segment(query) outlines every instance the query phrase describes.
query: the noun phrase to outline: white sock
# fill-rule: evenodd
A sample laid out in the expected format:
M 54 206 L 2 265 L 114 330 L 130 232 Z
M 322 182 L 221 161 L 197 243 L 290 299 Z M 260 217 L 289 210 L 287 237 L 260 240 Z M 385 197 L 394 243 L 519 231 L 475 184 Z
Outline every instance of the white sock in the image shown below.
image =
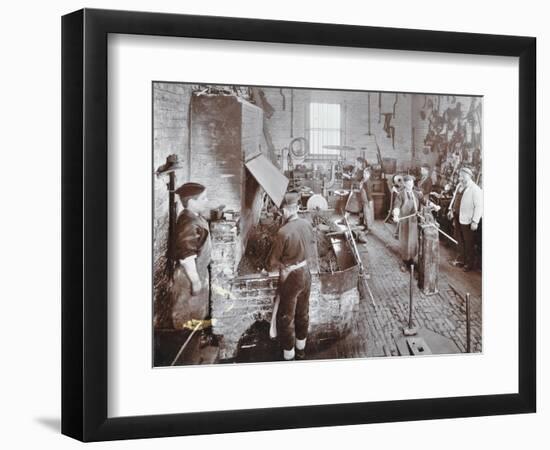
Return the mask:
M 296 349 L 300 350 L 304 350 L 306 345 L 306 342 L 307 338 L 305 338 L 301 340 L 300 339 L 296 339 Z
M 294 347 L 290 350 L 284 350 L 283 348 L 283 355 L 285 360 L 290 360 L 294 359 L 295 355 L 295 351 Z

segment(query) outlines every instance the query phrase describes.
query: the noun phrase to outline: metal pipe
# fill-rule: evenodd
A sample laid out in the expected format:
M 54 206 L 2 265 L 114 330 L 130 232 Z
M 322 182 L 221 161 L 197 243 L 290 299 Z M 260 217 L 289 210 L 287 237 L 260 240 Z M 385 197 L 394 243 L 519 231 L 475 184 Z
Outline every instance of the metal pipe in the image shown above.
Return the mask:
M 466 352 L 469 353 L 471 352 L 471 333 L 470 312 L 470 294 L 468 291 L 466 294 Z
M 195 333 L 202 324 L 202 321 L 199 321 L 188 337 L 184 343 L 180 348 L 176 356 L 172 362 L 170 366 L 174 366 L 184 350 L 192 338 Z
M 453 238 L 449 235 L 441 230 L 440 227 L 439 227 L 434 224 L 430 224 L 427 226 L 431 227 L 435 227 L 439 233 L 440 233 L 446 237 L 450 240 L 457 245 L 458 245 L 458 241 Z
M 172 252 L 175 231 L 177 207 L 175 199 L 175 174 L 173 171 L 169 173 L 169 181 L 167 186 L 169 194 L 169 219 L 168 234 L 167 257 L 167 273 L 170 280 L 173 278 L 174 270 L 174 265 L 175 263 Z
M 347 215 L 345 213 L 344 218 L 344 222 L 347 228 L 346 236 L 347 240 L 350 245 L 352 254 L 355 259 L 359 269 L 359 277 L 361 280 L 363 285 L 367 291 L 371 300 L 373 307 L 377 308 L 376 307 L 376 303 L 373 294 L 367 281 L 365 271 L 360 254 L 355 241 L 352 230 L 349 223 L 347 219 Z
M 371 133 L 371 101 L 370 93 L 368 93 L 368 134 L 370 137 Z
M 291 91 L 291 102 L 290 121 L 290 137 L 293 138 L 294 136 L 294 92 L 292 88 Z
M 415 212 L 415 213 L 402 217 L 398 218 L 397 221 L 400 222 L 404 220 L 406 220 L 410 218 L 414 217 L 418 215 L 419 214 Z
M 416 155 L 415 135 L 415 127 L 412 127 L 412 158 L 414 159 Z
M 280 88 L 280 94 L 282 98 L 282 107 L 283 111 L 286 110 L 286 98 L 283 91 L 283 88 Z

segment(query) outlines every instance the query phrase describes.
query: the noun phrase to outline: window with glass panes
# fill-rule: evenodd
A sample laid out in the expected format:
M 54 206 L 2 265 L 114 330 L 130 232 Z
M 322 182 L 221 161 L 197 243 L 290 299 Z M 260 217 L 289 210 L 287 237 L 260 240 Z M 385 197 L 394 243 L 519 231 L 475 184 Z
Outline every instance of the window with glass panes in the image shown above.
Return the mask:
M 309 146 L 310 154 L 325 155 L 338 155 L 341 151 L 333 149 L 326 149 L 325 146 L 341 145 L 341 109 L 340 104 L 328 103 L 310 103 L 309 108 L 309 126 L 307 130 L 309 138 Z

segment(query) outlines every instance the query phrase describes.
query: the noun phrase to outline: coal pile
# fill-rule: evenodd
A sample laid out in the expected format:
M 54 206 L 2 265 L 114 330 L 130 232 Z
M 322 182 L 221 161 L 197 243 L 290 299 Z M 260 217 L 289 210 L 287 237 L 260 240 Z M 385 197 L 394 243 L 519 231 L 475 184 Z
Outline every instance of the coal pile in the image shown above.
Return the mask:
M 271 221 L 258 224 L 251 230 L 246 249 L 237 269 L 239 276 L 249 275 L 261 272 L 268 269 L 267 264 L 271 251 L 274 238 L 280 226 L 277 221 Z M 333 223 L 325 219 L 320 219 L 319 216 L 314 216 L 312 222 L 317 227 L 315 231 L 316 235 L 318 260 L 320 272 L 325 273 L 331 273 L 340 270 L 337 259 L 331 244 L 330 237 L 326 235 L 327 232 L 337 230 Z
M 276 222 L 259 223 L 255 228 L 253 228 L 250 234 L 245 252 L 239 264 L 237 271 L 240 276 L 258 273 L 263 270 L 267 270 L 267 263 L 271 250 L 274 238 L 279 228 L 279 224 Z
M 331 273 L 340 270 L 338 266 L 337 259 L 331 244 L 330 238 L 323 232 L 317 229 L 316 234 L 317 246 L 319 266 L 319 271 L 322 273 Z

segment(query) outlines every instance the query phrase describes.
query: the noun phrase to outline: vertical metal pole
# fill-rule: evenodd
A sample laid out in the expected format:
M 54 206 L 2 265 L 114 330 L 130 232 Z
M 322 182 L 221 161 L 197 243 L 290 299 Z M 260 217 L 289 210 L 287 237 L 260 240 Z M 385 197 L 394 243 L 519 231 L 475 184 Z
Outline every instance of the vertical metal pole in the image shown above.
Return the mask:
M 169 174 L 168 193 L 169 191 L 169 219 L 168 236 L 167 255 L 167 259 L 168 275 L 171 280 L 173 276 L 174 264 L 172 252 L 172 244 L 174 235 L 176 216 L 175 188 L 175 174 L 172 170 Z
M 415 137 L 415 127 L 412 127 L 412 158 L 414 159 L 416 156 Z
M 410 293 L 409 314 L 409 320 L 408 325 L 409 329 L 413 329 L 413 322 L 412 324 L 413 316 L 413 293 L 414 271 L 414 266 L 412 263 L 410 266 Z
M 372 94 L 368 93 L 368 134 L 370 137 L 371 133 L 371 95 Z
M 294 92 L 292 88 L 291 91 L 291 102 L 290 121 L 290 137 L 293 138 L 294 136 Z
M 470 312 L 470 293 L 466 293 L 466 352 L 469 353 L 471 352 L 471 333 Z

